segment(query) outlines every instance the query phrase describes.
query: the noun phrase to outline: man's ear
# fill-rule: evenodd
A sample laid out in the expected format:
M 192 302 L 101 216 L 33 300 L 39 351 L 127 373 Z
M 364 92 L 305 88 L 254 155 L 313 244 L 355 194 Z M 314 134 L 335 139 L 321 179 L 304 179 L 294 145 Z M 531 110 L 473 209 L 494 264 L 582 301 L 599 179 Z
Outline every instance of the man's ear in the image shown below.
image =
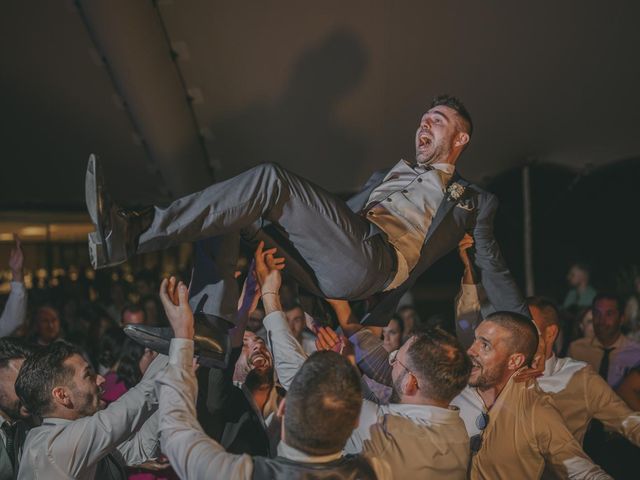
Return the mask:
M 547 343 L 554 343 L 558 336 L 559 332 L 559 330 L 558 325 L 552 324 L 554 325 L 549 325 L 547 328 L 546 334 L 547 338 Z
M 525 356 L 521 353 L 515 353 L 511 355 L 510 354 L 507 365 L 509 369 L 513 371 L 517 370 L 525 365 Z
M 417 394 L 418 388 L 418 382 L 416 378 L 413 374 L 408 374 L 405 378 L 403 385 L 403 394 L 409 396 L 413 396 Z
M 462 131 L 457 133 L 454 142 L 454 146 L 457 147 L 463 147 L 469 143 L 470 137 L 468 133 Z
M 66 408 L 72 408 L 73 406 L 72 401 L 70 397 L 69 392 L 67 388 L 62 386 L 57 386 L 52 389 L 51 393 L 53 398 L 53 402 Z

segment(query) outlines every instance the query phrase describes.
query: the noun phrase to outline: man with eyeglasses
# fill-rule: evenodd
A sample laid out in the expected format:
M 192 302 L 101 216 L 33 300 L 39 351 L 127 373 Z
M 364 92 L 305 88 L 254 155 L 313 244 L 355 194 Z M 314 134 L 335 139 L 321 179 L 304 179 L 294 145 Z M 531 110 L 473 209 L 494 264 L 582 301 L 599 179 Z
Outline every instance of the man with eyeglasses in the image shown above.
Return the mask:
M 530 364 L 538 347 L 538 336 L 536 328 L 528 318 L 512 312 L 495 312 L 477 326 L 473 343 L 467 352 L 473 364 L 468 386 L 451 403 L 459 408 L 470 438 L 472 453 L 469 473 L 470 479 L 494 479 L 498 478 L 537 479 L 541 477 L 546 465 L 561 478 L 590 479 L 611 478 L 590 460 L 568 430 L 549 396 L 541 391 L 534 380 L 527 382 L 515 382 L 514 375 Z M 391 369 L 380 361 L 386 354 L 379 339 L 361 329 L 350 337 L 357 344 L 356 357 L 361 370 L 376 381 L 388 385 L 392 383 Z
M 434 329 L 426 334 L 414 335 L 388 357 L 394 392 L 394 403 L 384 406 L 368 400 L 363 401 L 358 424 L 344 448 L 347 454 L 362 454 L 368 458 L 375 458 L 390 466 L 393 478 L 416 478 L 420 475 L 433 479 L 465 479 L 469 458 L 469 442 L 465 427 L 456 408 L 450 407 L 451 400 L 465 387 L 471 367 L 469 359 L 455 337 L 440 329 Z M 264 325 L 267 330 L 277 374 L 283 387 L 288 390 L 295 375 L 308 357 L 293 335 L 279 303 L 278 284 L 273 278 L 280 275 L 270 267 L 256 254 L 256 267 L 266 313 Z M 325 349 L 331 349 L 341 341 L 330 329 L 322 328 L 318 336 L 325 341 L 317 343 Z

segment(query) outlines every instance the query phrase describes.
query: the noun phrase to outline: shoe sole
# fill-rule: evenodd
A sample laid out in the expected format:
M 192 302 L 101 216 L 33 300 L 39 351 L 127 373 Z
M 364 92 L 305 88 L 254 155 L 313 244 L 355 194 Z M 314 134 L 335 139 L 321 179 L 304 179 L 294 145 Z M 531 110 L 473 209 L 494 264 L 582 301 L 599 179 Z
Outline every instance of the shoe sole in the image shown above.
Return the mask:
M 85 179 L 85 201 L 88 212 L 96 230 L 88 235 L 89 257 L 92 266 L 95 270 L 109 266 L 109 254 L 105 247 L 104 232 L 100 222 L 98 213 L 103 206 L 100 204 L 102 196 L 100 195 L 102 182 L 101 169 L 99 165 L 97 156 L 91 153 L 88 162 Z
M 138 343 L 152 350 L 165 355 L 169 354 L 170 341 L 165 338 L 146 331 L 140 330 L 134 326 L 126 325 L 123 330 L 126 335 Z

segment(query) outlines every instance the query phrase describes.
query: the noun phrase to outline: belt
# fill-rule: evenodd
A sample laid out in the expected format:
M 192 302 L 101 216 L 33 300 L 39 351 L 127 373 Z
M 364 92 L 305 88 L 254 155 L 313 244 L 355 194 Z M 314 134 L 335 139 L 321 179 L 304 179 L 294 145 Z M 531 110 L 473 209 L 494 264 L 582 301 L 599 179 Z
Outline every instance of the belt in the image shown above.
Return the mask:
M 392 263 L 389 275 L 383 286 L 382 291 L 386 291 L 389 287 L 394 281 L 397 275 L 398 271 L 398 253 L 396 249 L 389 242 L 385 240 L 385 245 L 386 243 L 387 248 L 391 250 L 390 253 Z

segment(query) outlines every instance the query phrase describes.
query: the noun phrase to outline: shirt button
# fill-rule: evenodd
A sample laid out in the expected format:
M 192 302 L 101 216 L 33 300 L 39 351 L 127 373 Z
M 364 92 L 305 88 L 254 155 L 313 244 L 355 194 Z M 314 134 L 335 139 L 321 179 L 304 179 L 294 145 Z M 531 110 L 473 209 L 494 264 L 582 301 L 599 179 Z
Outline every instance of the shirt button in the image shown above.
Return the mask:
M 391 202 L 392 200 L 389 196 L 388 198 L 387 196 L 386 201 Z
M 422 178 L 418 178 L 417 180 L 419 183 L 423 183 L 421 182 L 423 181 Z
M 402 191 L 403 194 L 407 194 L 408 193 L 408 189 L 407 191 L 406 189 Z

